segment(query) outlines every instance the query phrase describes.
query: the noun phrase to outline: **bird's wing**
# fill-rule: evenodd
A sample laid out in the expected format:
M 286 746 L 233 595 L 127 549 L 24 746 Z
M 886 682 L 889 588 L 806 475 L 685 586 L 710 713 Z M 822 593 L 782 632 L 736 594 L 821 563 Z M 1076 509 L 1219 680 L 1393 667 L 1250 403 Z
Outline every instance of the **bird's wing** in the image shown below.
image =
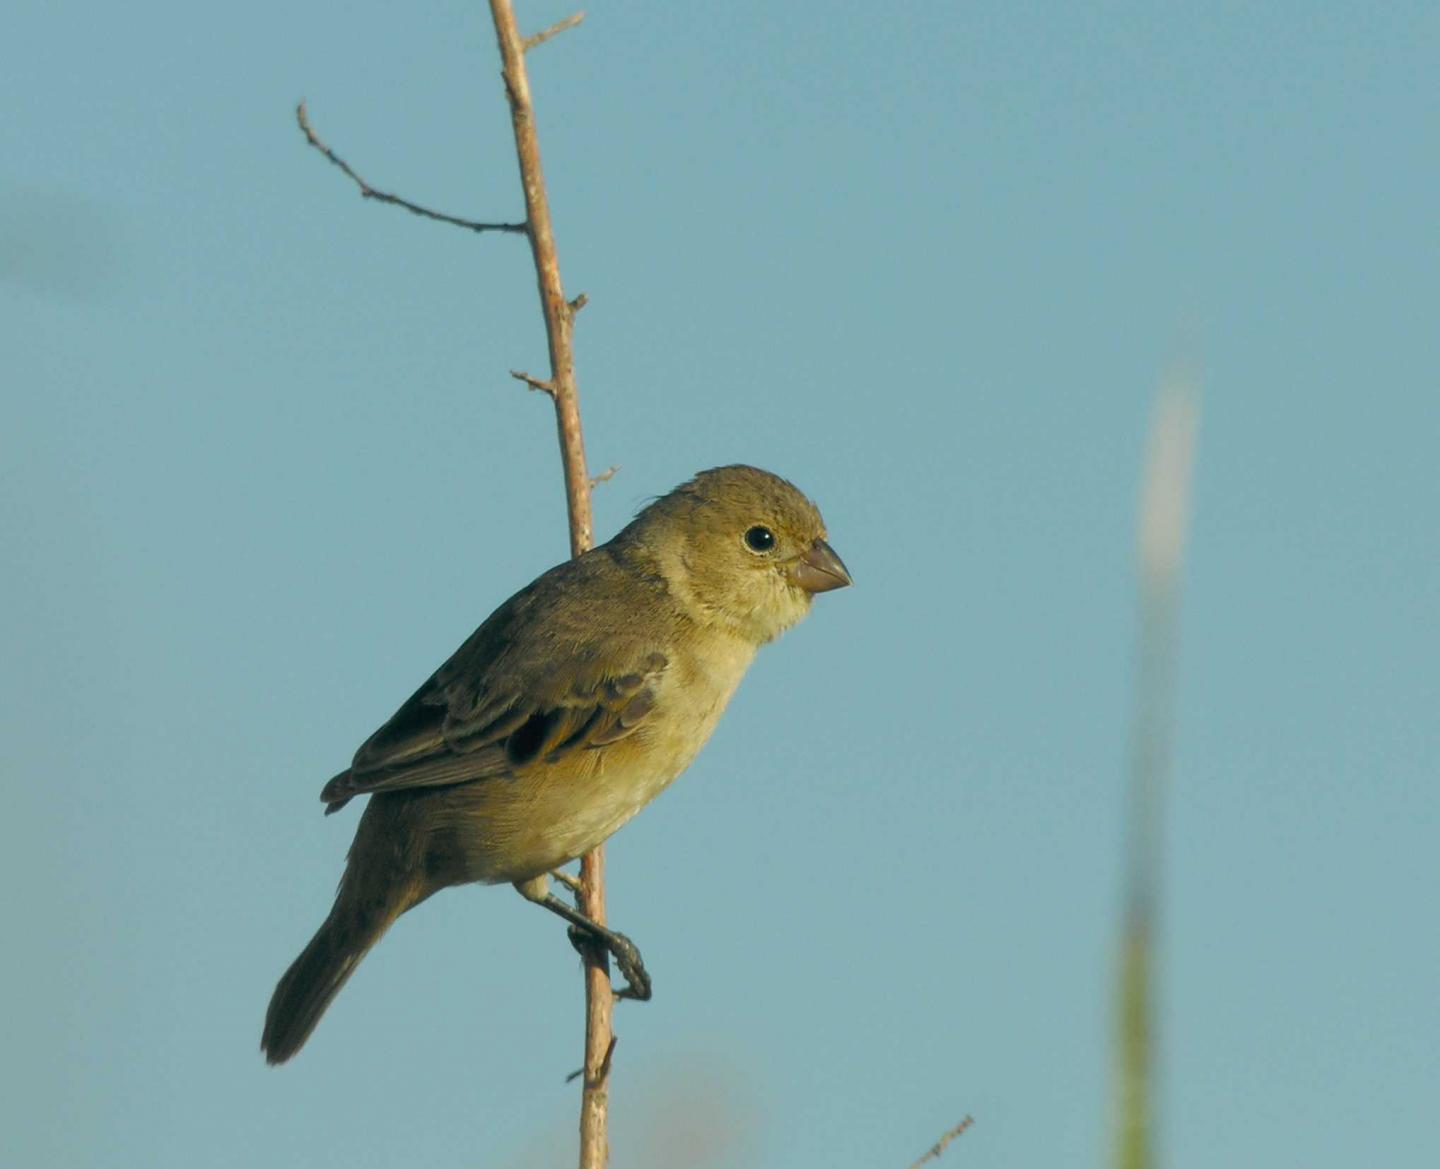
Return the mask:
M 515 774 L 516 769 L 537 760 L 555 761 L 573 752 L 602 747 L 630 735 L 650 713 L 669 658 L 657 647 L 653 625 L 642 633 L 632 590 L 576 560 L 557 567 L 501 606 L 466 642 L 358 751 L 350 769 L 333 778 L 321 793 L 330 813 L 356 795 L 422 786 L 447 785 Z

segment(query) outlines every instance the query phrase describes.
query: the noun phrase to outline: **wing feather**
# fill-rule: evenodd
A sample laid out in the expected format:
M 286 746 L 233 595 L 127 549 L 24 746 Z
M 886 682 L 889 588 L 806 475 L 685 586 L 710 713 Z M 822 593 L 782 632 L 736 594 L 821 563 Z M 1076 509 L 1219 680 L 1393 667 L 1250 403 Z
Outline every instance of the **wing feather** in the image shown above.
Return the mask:
M 596 556 L 603 548 L 552 570 L 500 607 L 422 687 L 357 752 L 350 768 L 333 778 L 321 793 L 329 813 L 357 795 L 510 776 L 537 760 L 552 762 L 574 752 L 602 748 L 635 732 L 650 713 L 669 659 L 654 646 L 655 623 L 636 618 L 645 601 L 664 601 L 654 586 L 647 590 L 624 577 L 615 581 L 616 565 Z M 576 594 L 586 596 L 586 606 L 573 605 Z

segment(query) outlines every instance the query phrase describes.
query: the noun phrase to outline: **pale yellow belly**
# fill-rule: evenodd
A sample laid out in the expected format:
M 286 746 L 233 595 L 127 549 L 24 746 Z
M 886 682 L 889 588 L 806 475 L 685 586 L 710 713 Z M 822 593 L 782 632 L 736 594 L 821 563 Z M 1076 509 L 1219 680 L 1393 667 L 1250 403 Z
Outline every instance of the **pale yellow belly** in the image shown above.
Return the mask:
M 735 654 L 702 671 L 680 665 L 667 680 L 650 716 L 632 735 L 602 748 L 579 751 L 560 762 L 532 765 L 514 778 L 488 779 L 437 791 L 436 846 L 448 859 L 446 881 L 516 882 L 536 876 L 574 859 L 608 838 L 685 770 L 712 733 L 752 655 Z

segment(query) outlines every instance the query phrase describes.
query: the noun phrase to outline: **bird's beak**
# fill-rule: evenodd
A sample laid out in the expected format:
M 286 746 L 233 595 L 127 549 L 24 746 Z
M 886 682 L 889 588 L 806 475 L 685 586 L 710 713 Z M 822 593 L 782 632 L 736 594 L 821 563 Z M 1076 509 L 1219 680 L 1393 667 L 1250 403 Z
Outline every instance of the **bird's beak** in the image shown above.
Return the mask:
M 791 579 L 798 587 L 812 594 L 845 587 L 852 583 L 852 578 L 842 560 L 824 539 L 816 539 L 807 553 L 790 568 Z

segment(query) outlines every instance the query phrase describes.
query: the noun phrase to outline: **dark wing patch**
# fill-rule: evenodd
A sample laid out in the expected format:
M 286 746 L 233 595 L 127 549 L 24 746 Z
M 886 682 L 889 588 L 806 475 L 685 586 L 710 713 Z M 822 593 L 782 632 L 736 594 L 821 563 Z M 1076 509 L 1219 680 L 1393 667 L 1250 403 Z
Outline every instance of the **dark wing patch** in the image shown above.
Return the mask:
M 457 679 L 446 685 L 444 668 L 418 692 L 358 751 L 351 769 L 333 778 L 320 794 L 329 814 L 357 795 L 423 786 L 447 785 L 514 774 L 516 769 L 539 760 L 554 762 L 576 751 L 604 747 L 633 733 L 654 707 L 657 684 L 669 663 L 665 655 L 651 651 L 622 675 L 608 676 L 592 662 L 574 668 L 574 663 L 547 663 L 546 676 L 536 679 L 535 694 L 480 695 Z M 545 685 L 574 670 L 563 690 Z

